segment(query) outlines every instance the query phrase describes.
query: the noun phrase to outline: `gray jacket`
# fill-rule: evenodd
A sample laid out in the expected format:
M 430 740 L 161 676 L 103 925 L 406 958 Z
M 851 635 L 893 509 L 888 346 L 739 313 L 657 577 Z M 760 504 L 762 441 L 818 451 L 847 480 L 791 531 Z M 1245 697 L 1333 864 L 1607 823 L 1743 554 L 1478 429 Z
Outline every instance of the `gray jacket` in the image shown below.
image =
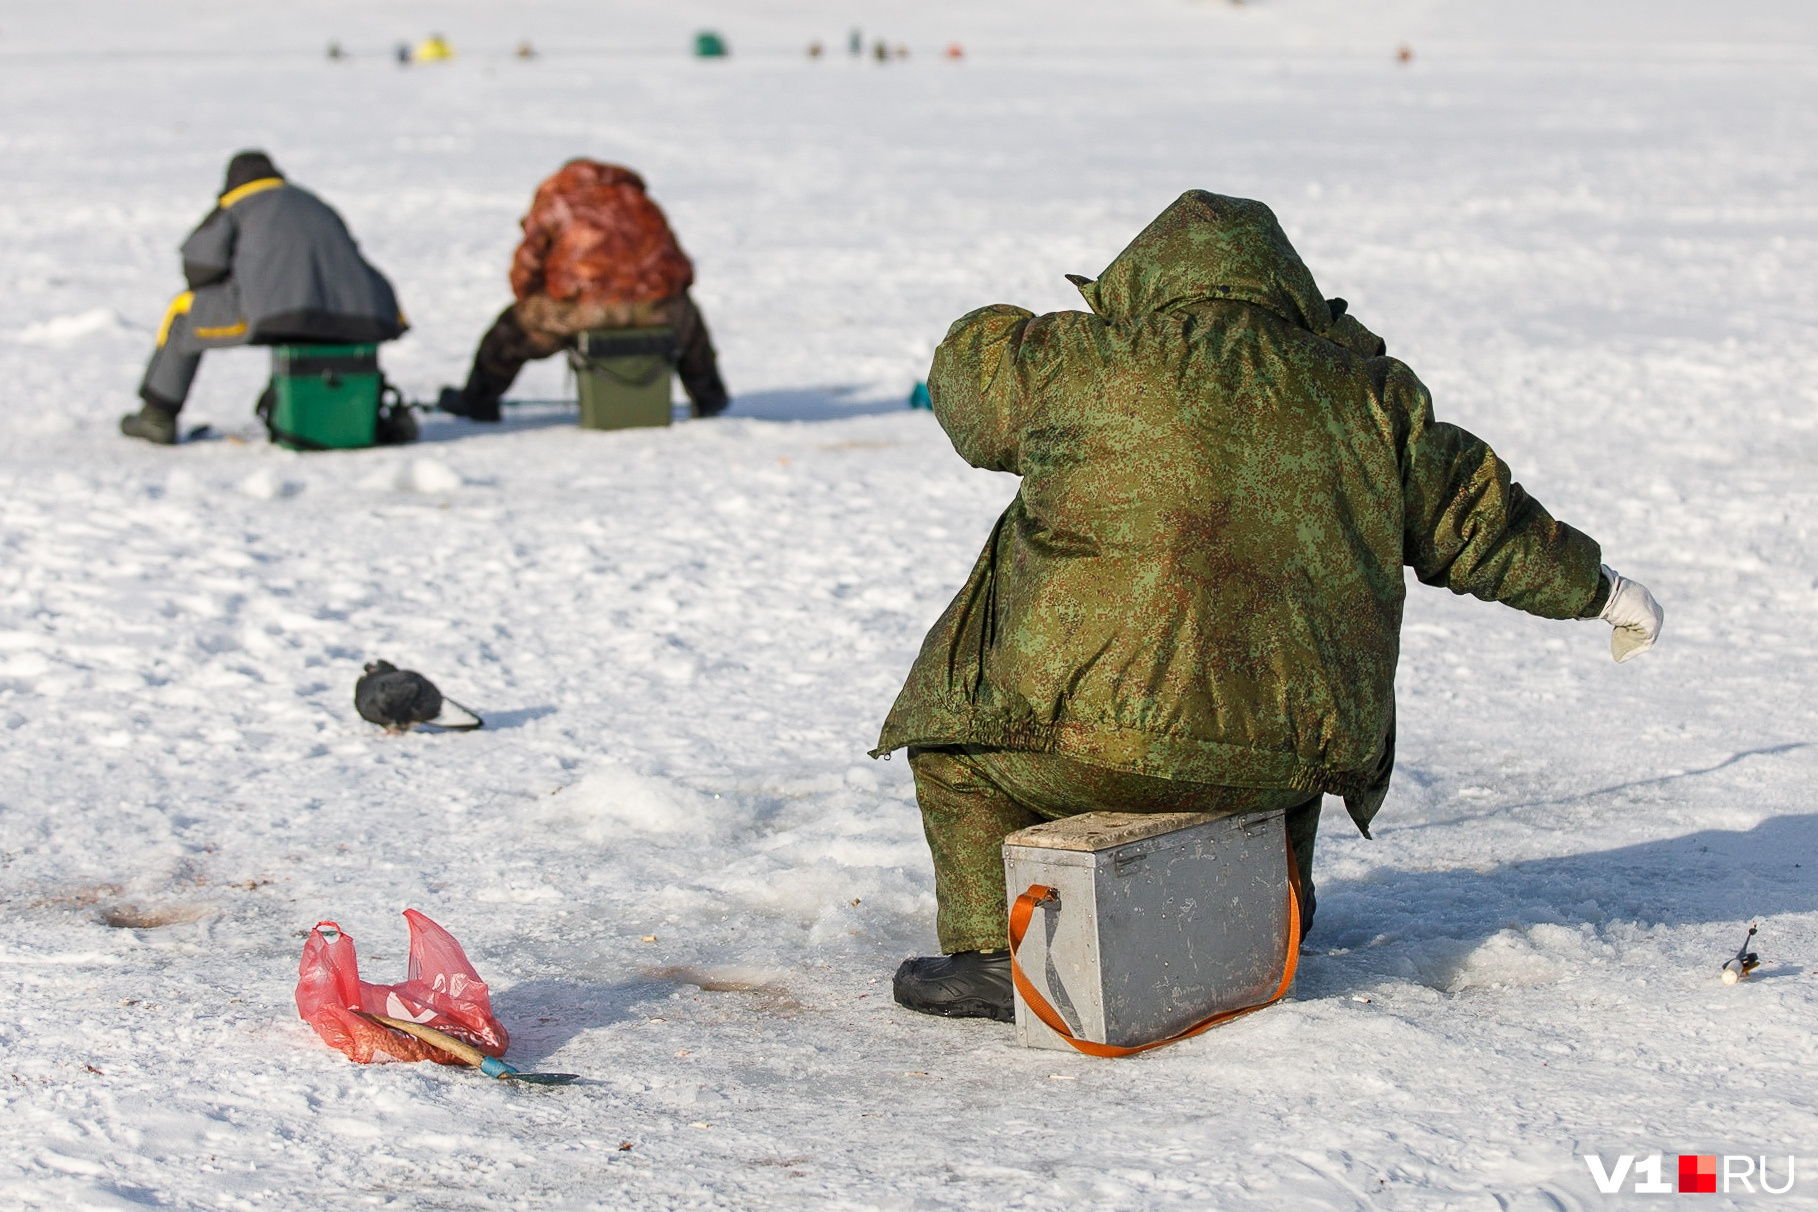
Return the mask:
M 309 192 L 272 176 L 223 194 L 217 207 L 184 242 L 181 251 L 185 276 L 192 290 L 229 280 L 236 289 L 251 343 L 306 342 L 376 342 L 398 338 L 408 327 L 389 281 L 365 261 L 340 215 Z

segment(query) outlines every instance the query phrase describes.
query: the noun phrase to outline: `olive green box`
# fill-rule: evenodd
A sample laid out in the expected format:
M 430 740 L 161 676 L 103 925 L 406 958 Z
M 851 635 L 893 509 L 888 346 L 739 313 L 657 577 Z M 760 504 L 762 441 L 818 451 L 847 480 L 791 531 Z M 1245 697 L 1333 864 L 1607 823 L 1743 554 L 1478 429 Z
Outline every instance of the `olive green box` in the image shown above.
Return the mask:
M 307 450 L 362 448 L 375 445 L 382 381 L 375 343 L 343 345 L 274 345 L 268 423 L 273 439 L 290 449 Z
M 671 384 L 676 358 L 676 344 L 672 330 L 666 326 L 592 331 L 581 334 L 569 356 L 576 375 L 581 428 L 605 430 L 669 425 L 672 419 Z

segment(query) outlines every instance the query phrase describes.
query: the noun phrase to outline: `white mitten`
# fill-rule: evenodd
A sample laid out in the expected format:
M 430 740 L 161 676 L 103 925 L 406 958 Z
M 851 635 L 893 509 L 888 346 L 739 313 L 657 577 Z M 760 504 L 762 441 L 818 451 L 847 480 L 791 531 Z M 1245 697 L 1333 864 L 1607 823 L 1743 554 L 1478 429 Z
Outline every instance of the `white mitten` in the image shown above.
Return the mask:
M 1623 577 L 1607 565 L 1603 565 L 1601 571 L 1611 584 L 1609 598 L 1599 617 L 1612 625 L 1611 650 L 1616 662 L 1621 663 L 1641 654 L 1653 646 L 1662 627 L 1664 616 L 1662 609 L 1646 587 L 1635 581 Z

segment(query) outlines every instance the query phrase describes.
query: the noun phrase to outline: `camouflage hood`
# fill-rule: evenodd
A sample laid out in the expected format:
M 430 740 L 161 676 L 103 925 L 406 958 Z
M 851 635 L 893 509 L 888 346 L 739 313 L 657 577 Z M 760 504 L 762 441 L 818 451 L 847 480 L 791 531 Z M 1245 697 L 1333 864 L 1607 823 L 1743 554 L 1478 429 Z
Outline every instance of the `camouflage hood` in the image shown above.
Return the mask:
M 1288 323 L 1324 337 L 1333 318 L 1312 277 L 1269 208 L 1260 202 L 1194 190 L 1183 194 L 1124 249 L 1096 281 L 1069 275 L 1095 314 L 1115 323 L 1205 300 L 1234 300 L 1263 307 Z

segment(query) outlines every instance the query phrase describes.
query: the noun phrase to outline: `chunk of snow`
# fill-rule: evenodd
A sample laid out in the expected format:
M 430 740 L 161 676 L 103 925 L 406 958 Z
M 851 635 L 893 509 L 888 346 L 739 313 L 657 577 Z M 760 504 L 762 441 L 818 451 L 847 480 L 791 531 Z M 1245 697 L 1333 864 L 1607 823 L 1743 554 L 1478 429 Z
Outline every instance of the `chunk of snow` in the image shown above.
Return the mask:
M 65 345 L 84 337 L 102 334 L 137 334 L 140 330 L 111 307 L 98 307 L 77 314 L 55 317 L 30 324 L 17 332 L 16 339 L 26 344 Z

